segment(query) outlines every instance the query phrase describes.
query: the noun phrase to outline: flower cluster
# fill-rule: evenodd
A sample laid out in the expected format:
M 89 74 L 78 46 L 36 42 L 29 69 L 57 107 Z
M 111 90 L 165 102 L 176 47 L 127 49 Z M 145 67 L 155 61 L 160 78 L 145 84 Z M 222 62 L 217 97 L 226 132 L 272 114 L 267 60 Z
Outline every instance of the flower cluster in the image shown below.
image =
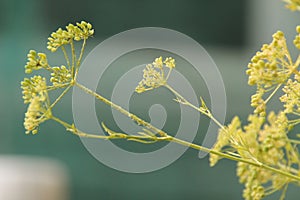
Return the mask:
M 251 60 L 248 66 L 247 74 L 249 75 L 249 82 L 248 80 L 249 85 L 258 85 L 263 87 L 268 88 L 276 84 L 282 83 L 286 80 L 289 70 L 287 66 L 291 65 L 289 52 L 286 45 L 286 40 L 282 32 L 279 31 L 273 35 L 273 39 L 272 43 L 268 45 L 266 43 L 261 49 L 261 51 L 257 52 L 255 56 Z
M 72 78 L 71 71 L 68 69 L 63 65 L 60 67 L 54 67 L 53 66 L 50 80 L 53 84 L 53 85 L 58 87 L 63 86 L 63 85 L 71 82 Z
M 288 120 L 284 112 L 281 112 L 276 115 L 274 112 L 270 112 L 268 116 L 268 124 L 265 124 L 263 128 L 258 133 L 258 139 L 260 146 L 260 151 L 263 152 L 260 156 L 262 158 L 260 158 L 263 162 L 274 166 L 278 164 L 279 162 L 284 160 L 284 152 L 285 152 L 284 148 L 286 147 L 288 138 L 287 139 L 287 134 L 289 127 Z
M 280 97 L 280 101 L 284 103 L 285 111 L 287 113 L 291 113 L 295 112 L 296 113 L 300 113 L 300 84 L 299 80 L 295 80 L 289 79 L 283 89 L 283 90 L 285 94 Z M 297 75 L 296 76 L 297 78 Z
M 171 57 L 167 57 L 164 62 L 165 65 L 169 68 L 175 68 L 176 64 L 175 63 L 175 59 L 174 59 Z
M 169 57 L 167 58 L 163 61 L 162 57 L 160 57 L 155 59 L 155 61 L 151 64 L 147 64 L 145 69 L 143 71 L 143 78 L 139 83 L 135 90 L 137 93 L 141 93 L 150 90 L 160 87 L 166 84 L 169 76 L 172 69 L 175 68 L 175 61 L 173 58 Z M 165 68 L 169 69 L 168 73 L 165 77 Z
M 42 68 L 46 68 L 48 67 L 48 63 L 46 55 L 43 53 L 37 53 L 36 51 L 32 50 L 30 50 L 27 56 L 28 60 L 28 61 L 25 66 L 25 73 L 32 73 L 32 71 L 41 69 Z
M 76 25 L 70 24 L 66 26 L 66 30 L 64 30 L 60 28 L 55 32 L 50 35 L 52 36 L 48 38 L 48 45 L 47 47 L 50 51 L 55 52 L 59 47 L 63 45 L 68 44 L 73 40 L 78 41 L 85 39 L 84 40 L 88 38 L 94 34 L 94 31 L 91 24 L 84 21 L 80 22 L 82 23 L 76 23 Z
M 259 200 L 264 197 L 265 193 L 265 189 L 260 182 L 261 180 L 257 178 L 258 173 L 256 168 L 252 166 L 245 166 L 242 168 L 244 172 L 248 172 L 247 174 L 245 188 L 243 192 L 243 197 L 247 200 Z
M 45 78 L 40 76 L 34 76 L 30 78 L 31 79 L 25 78 L 21 83 L 22 93 L 23 95 L 24 103 L 27 104 L 31 102 L 33 98 L 38 97 L 41 101 L 45 100 L 46 96 L 47 87 Z
M 25 114 L 24 125 L 27 135 L 31 132 L 35 135 L 38 131 L 38 128 L 39 124 L 43 122 L 49 118 L 50 111 L 48 111 L 49 105 L 49 101 L 48 97 L 46 79 L 40 76 L 35 76 L 31 78 L 30 79 L 26 78 L 21 83 L 21 87 L 23 91 L 23 95 L 24 103 L 29 105 L 26 113 Z
M 34 97 L 29 105 L 26 113 L 25 114 L 24 125 L 26 132 L 24 133 L 28 134 L 31 132 L 33 133 L 31 134 L 36 134 L 38 131 L 39 124 L 47 120 L 48 118 L 46 114 L 47 112 L 47 107 L 44 101 L 37 97 Z
M 299 164 L 299 160 L 297 151 L 288 141 L 287 134 L 289 130 L 289 122 L 284 112 L 281 112 L 276 115 L 273 111 L 268 116 L 268 123 L 264 124 L 265 118 L 257 115 L 249 115 L 249 124 L 241 128 L 241 122 L 236 116 L 228 126 L 220 130 L 217 141 L 213 148 L 214 151 L 219 151 L 233 154 L 237 154 L 242 158 L 253 161 L 257 163 L 264 163 L 273 166 L 281 167 L 287 164 L 290 166 Z M 278 189 L 290 181 L 281 175 L 275 174 L 265 169 L 242 162 L 238 162 L 237 167 L 237 174 L 239 177 L 241 183 L 246 184 L 243 195 L 246 200 L 255 199 L 261 199 L 267 191 L 274 189 Z M 221 157 L 214 154 L 210 154 L 210 163 L 213 167 Z M 278 182 L 279 180 L 285 182 Z
M 293 71 L 294 70 L 292 60 L 286 44 L 286 40 L 282 32 L 279 31 L 273 35 L 273 40 L 270 44 L 266 44 L 262 46 L 261 51 L 257 52 L 255 56 L 251 60 L 251 61 L 248 65 L 248 70 L 245 72 L 249 75 L 248 84 L 257 86 L 257 92 L 251 98 L 251 106 L 256 108 L 254 112 L 259 114 L 265 115 L 265 101 L 263 98 L 264 94 L 273 89 L 280 84 L 284 83 Z
M 81 23 L 76 22 L 76 26 L 72 24 L 70 24 L 67 26 L 66 27 L 67 30 L 70 35 L 73 36 L 73 37 L 75 41 L 79 41 L 85 39 L 87 39 L 94 34 L 94 29 L 92 29 L 92 25 L 91 24 L 84 21 L 81 21 Z

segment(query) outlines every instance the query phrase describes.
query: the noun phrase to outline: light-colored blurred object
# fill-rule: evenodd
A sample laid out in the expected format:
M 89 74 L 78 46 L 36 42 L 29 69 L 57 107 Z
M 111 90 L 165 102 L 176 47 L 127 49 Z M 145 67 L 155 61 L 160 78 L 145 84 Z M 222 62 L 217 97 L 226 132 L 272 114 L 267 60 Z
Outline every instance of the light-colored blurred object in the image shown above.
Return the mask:
M 0 156 L 0 199 L 3 200 L 69 200 L 68 187 L 68 178 L 67 171 L 64 165 L 57 161 L 50 159 L 36 157 L 14 156 Z

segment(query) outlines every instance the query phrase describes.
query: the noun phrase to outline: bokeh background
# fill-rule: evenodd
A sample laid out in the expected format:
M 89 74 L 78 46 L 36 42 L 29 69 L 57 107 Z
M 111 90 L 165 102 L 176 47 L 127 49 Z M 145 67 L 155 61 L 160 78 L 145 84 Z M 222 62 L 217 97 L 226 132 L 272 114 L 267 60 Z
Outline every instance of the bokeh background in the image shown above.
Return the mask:
M 291 42 L 295 31 L 295 26 L 300 15 L 299 13 L 292 13 L 284 8 L 284 4 L 278 0 L 238 0 L 228 1 L 214 0 L 210 1 L 198 0 L 149 1 L 137 0 L 64 0 L 41 1 L 37 0 L 18 1 L 14 0 L 0 0 L 0 89 L 1 93 L 0 104 L 0 154 L 8 156 L 22 155 L 27 156 L 35 156 L 57 160 L 65 166 L 69 179 L 69 194 L 71 200 L 91 199 L 162 199 L 166 200 L 195 199 L 241 199 L 242 188 L 235 174 L 235 163 L 224 159 L 214 168 L 209 167 L 208 159 L 199 159 L 197 150 L 189 150 L 173 164 L 161 170 L 144 174 L 130 174 L 117 171 L 102 164 L 92 157 L 82 144 L 79 138 L 72 135 L 59 125 L 50 121 L 42 125 L 38 135 L 24 135 L 23 120 L 26 109 L 21 97 L 20 82 L 24 77 L 24 66 L 26 62 L 26 55 L 30 49 L 51 53 L 46 50 L 46 44 L 48 36 L 59 27 L 63 27 L 69 23 L 83 20 L 91 22 L 96 30 L 94 38 L 88 41 L 87 52 L 103 40 L 115 34 L 132 28 L 153 26 L 173 29 L 181 32 L 191 37 L 204 46 L 216 63 L 223 77 L 226 89 L 228 103 L 226 121 L 229 122 L 234 115 L 239 114 L 245 123 L 247 114 L 251 112 L 248 100 L 254 88 L 247 86 L 246 67 L 251 57 L 262 44 L 270 41 L 272 33 L 279 29 L 283 30 Z M 71 99 L 69 94 L 62 103 L 57 106 L 56 115 L 61 116 L 68 121 L 72 121 Z M 287 199 L 299 199 L 299 192 L 293 187 L 288 192 Z M 61 56 L 51 55 L 50 57 L 54 63 L 59 63 Z M 268 199 L 275 199 L 275 195 Z

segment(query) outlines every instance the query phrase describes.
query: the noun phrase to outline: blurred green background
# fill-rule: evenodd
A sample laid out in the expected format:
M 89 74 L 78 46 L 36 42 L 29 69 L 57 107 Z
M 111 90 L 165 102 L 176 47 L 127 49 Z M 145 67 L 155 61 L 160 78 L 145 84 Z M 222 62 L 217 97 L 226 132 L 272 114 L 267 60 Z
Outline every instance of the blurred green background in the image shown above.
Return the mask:
M 165 200 L 196 199 L 210 199 L 214 200 L 229 199 L 241 199 L 241 195 L 243 186 L 238 184 L 238 179 L 235 175 L 235 163 L 223 159 L 214 169 L 209 167 L 208 159 L 199 159 L 197 150 L 189 150 L 179 159 L 168 167 L 154 172 L 143 174 L 131 174 L 120 172 L 105 166 L 92 157 L 82 144 L 80 139 L 66 132 L 64 128 L 53 122 L 49 121 L 41 126 L 39 134 L 35 135 L 25 135 L 23 125 L 23 119 L 26 108 L 21 97 L 20 82 L 24 77 L 23 67 L 26 62 L 26 55 L 30 49 L 50 53 L 45 49 L 48 36 L 59 27 L 63 27 L 69 23 L 85 20 L 93 24 L 96 32 L 94 38 L 88 41 L 87 52 L 103 40 L 115 34 L 132 28 L 149 26 L 170 28 L 181 32 L 191 37 L 203 45 L 210 54 L 218 66 L 224 80 L 227 94 L 227 123 L 236 114 L 240 115 L 245 123 L 247 113 L 252 112 L 249 103 L 249 97 L 254 89 L 247 86 L 247 78 L 244 72 L 248 62 L 261 43 L 270 41 L 271 36 L 268 31 L 278 30 L 276 23 L 266 17 L 261 20 L 269 21 L 272 26 L 266 31 L 255 28 L 265 28 L 268 24 L 262 24 L 255 18 L 261 14 L 259 1 L 235 0 L 231 1 L 177 0 L 172 1 L 112 0 L 63 1 L 59 0 L 46 1 L 30 0 L 24 1 L 10 0 L 0 0 L 0 58 L 1 62 L 0 87 L 1 92 L 0 105 L 1 110 L 0 115 L 0 153 L 8 155 L 29 155 L 47 157 L 57 159 L 69 168 L 71 200 L 94 199 L 161 199 Z M 55 110 L 57 116 L 61 116 L 68 121 L 72 121 L 70 94 Z M 273 0 L 266 1 L 269 5 L 270 13 L 276 12 L 271 5 L 275 5 L 274 9 L 278 8 L 283 17 L 290 16 L 281 2 Z M 288 191 L 288 199 L 298 199 L 296 187 Z M 50 62 L 59 63 L 62 55 L 50 55 Z M 289 33 L 293 33 L 294 28 L 282 27 Z M 199 138 L 196 142 L 202 142 Z

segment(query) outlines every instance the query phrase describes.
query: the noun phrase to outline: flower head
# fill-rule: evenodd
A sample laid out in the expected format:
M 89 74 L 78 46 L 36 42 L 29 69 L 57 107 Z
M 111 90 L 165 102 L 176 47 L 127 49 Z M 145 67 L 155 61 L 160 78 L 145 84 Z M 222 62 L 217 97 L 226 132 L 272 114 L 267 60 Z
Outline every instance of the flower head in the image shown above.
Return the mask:
M 264 95 L 269 91 L 273 89 L 281 84 L 285 83 L 289 76 L 293 73 L 294 69 L 291 57 L 288 49 L 286 44 L 286 40 L 282 32 L 279 31 L 273 35 L 273 40 L 270 44 L 266 44 L 262 46 L 261 51 L 257 52 L 255 56 L 251 60 L 251 61 L 248 65 L 248 70 L 245 72 L 249 75 L 248 84 L 251 85 L 256 85 L 257 89 L 256 93 L 251 98 L 251 104 L 255 109 L 254 113 L 262 116 L 266 116 L 266 103 L 268 102 L 263 99 Z
M 293 112 L 300 113 L 300 85 L 299 81 L 295 80 L 289 79 L 283 89 L 283 90 L 285 94 L 280 97 L 280 101 L 284 103 L 285 111 L 287 113 L 291 113 Z
M 32 99 L 32 100 L 28 107 L 27 111 L 25 114 L 24 125 L 26 132 L 24 133 L 28 134 L 31 132 L 32 134 L 36 134 L 38 131 L 39 124 L 46 120 L 47 120 L 47 115 L 45 115 L 45 114 L 47 110 L 44 104 L 44 101 L 40 101 L 42 100 L 36 96 Z
M 59 47 L 63 45 L 68 44 L 73 40 L 78 41 L 84 39 L 86 39 L 94 34 L 94 31 L 91 24 L 84 21 L 79 22 L 81 23 L 76 23 L 76 25 L 70 24 L 66 26 L 66 30 L 64 30 L 60 28 L 55 32 L 54 31 L 48 39 L 48 45 L 47 47 L 50 51 L 55 52 Z
M 21 83 L 21 87 L 23 91 L 22 92 L 25 105 L 26 104 L 31 102 L 33 98 L 37 97 L 38 98 L 42 101 L 44 101 L 47 97 L 47 90 L 46 79 L 43 77 L 39 76 L 35 76 L 33 77 L 29 78 L 31 79 L 25 78 Z
M 150 64 L 149 63 L 143 71 L 143 77 L 142 82 L 141 80 L 136 88 L 136 92 L 140 93 L 149 90 L 153 90 L 151 89 L 157 88 L 165 84 L 166 83 L 164 78 L 161 72 L 158 71 Z
M 163 63 L 161 55 L 160 57 L 156 58 L 153 63 L 152 62 L 153 67 L 160 69 L 164 68 L 163 67 Z
M 26 134 L 29 134 L 31 131 L 34 135 L 35 134 L 37 133 L 39 124 L 48 119 L 51 114 L 51 111 L 47 108 L 49 108 L 49 101 L 48 97 L 46 81 L 44 77 L 39 76 L 35 76 L 30 78 L 31 79 L 25 78 L 23 82 L 22 80 L 21 86 L 23 90 L 23 95 L 24 103 L 29 103 L 29 105 L 25 114 L 24 125 L 24 126 L 26 130 Z
M 276 84 L 283 83 L 287 78 L 290 72 L 288 67 L 291 65 L 289 58 L 289 52 L 286 45 L 286 40 L 282 32 L 279 31 L 273 35 L 273 39 L 272 43 L 263 45 L 261 51 L 257 52 L 255 56 L 251 60 L 251 61 L 248 65 L 249 69 L 245 72 L 249 75 L 248 85 L 257 85 L 266 88 L 268 88 Z
M 260 116 L 265 116 L 266 114 L 266 104 L 263 98 L 263 96 L 265 93 L 265 89 L 261 87 L 259 87 L 254 95 L 251 96 L 251 106 L 255 108 L 254 113 L 257 114 L 262 115 Z
M 165 65 L 170 68 L 174 68 L 175 66 L 175 59 L 174 59 L 171 57 L 167 57 L 164 62 Z
M 52 33 L 51 35 L 52 36 L 48 38 L 47 48 L 51 51 L 54 52 L 61 46 L 67 44 L 69 44 L 72 38 L 72 34 L 65 30 L 62 30 L 60 27 L 57 31 Z
M 268 121 L 269 123 L 264 125 L 263 129 L 259 131 L 258 136 L 258 141 L 260 142 L 260 146 L 262 154 L 260 159 L 265 163 L 272 164 L 270 165 L 275 165 L 280 161 L 278 160 L 283 160 L 284 152 L 284 148 L 287 142 L 288 122 L 288 120 L 286 116 L 283 112 L 280 112 L 277 116 L 274 112 L 270 112 L 268 116 Z
M 70 70 L 68 69 L 63 65 L 60 67 L 54 67 L 52 68 L 53 72 L 52 71 L 50 80 L 53 84 L 53 85 L 58 87 L 64 85 L 66 83 L 70 83 L 72 79 L 72 76 Z
M 160 87 L 166 84 L 171 71 L 171 69 L 175 67 L 175 61 L 172 57 L 167 58 L 163 61 L 162 57 L 157 57 L 152 64 L 147 64 L 145 69 L 143 71 L 143 78 L 139 83 L 135 90 L 137 93 L 141 93 L 150 90 Z M 165 77 L 165 67 L 169 68 L 168 74 Z
M 47 67 L 48 65 L 48 63 L 46 55 L 43 53 L 37 53 L 36 51 L 32 50 L 31 49 L 27 55 L 28 61 L 25 66 L 25 73 L 30 73 L 34 70 L 38 70 L 44 67 Z
M 76 25 L 70 24 L 67 26 L 66 27 L 66 28 L 68 32 L 72 37 L 75 41 L 79 41 L 83 39 L 86 39 L 94 34 L 94 29 L 93 31 L 92 26 L 91 24 L 84 21 L 81 21 L 79 24 L 77 21 Z

